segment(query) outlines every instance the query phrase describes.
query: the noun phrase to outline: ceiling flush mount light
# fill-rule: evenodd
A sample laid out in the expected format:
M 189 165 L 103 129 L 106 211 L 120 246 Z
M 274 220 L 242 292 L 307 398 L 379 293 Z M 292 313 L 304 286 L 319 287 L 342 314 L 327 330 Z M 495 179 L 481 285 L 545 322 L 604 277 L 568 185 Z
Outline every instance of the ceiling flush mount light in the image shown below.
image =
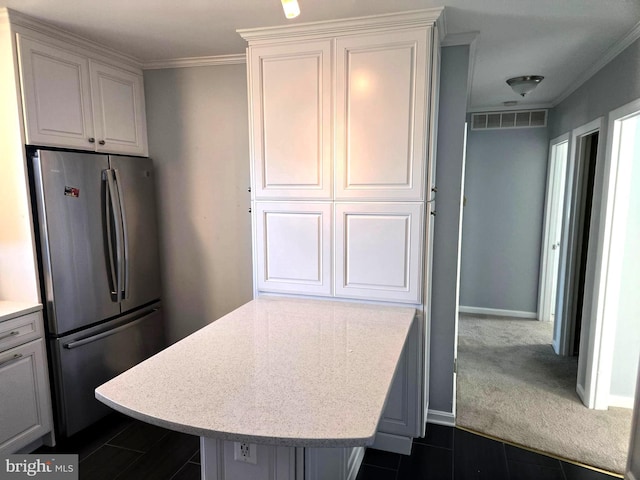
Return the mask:
M 300 8 L 298 4 L 297 0 L 281 0 L 285 15 L 287 19 L 291 19 L 297 17 L 300 13 Z
M 535 75 L 530 76 L 523 76 L 511 78 L 505 81 L 512 88 L 514 92 L 522 96 L 523 97 L 535 89 L 537 86 L 544 78 L 543 76 Z

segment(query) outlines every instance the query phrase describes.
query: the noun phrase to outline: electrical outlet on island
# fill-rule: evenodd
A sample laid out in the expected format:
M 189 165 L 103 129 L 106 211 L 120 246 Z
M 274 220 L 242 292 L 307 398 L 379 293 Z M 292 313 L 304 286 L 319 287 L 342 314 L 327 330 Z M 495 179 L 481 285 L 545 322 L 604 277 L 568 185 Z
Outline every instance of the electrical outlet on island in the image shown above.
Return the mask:
M 257 464 L 257 445 L 244 442 L 234 442 L 234 460 L 253 464 Z

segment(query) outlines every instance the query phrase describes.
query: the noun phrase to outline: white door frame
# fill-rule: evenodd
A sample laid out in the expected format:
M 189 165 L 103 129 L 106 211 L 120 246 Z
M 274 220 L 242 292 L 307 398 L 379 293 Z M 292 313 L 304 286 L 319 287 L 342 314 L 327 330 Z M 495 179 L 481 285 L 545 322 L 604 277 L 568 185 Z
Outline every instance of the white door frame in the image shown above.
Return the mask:
M 577 291 L 576 279 L 576 272 L 577 260 L 580 254 L 577 250 L 580 235 L 579 226 L 579 206 L 581 194 L 580 182 L 582 178 L 584 167 L 581 161 L 584 153 L 582 142 L 583 138 L 595 133 L 599 133 L 597 158 L 602 159 L 604 140 L 603 135 L 604 117 L 600 117 L 588 123 L 571 131 L 570 152 L 567 164 L 567 187 L 565 191 L 564 212 L 564 217 L 562 229 L 562 240 L 560 248 L 560 264 L 558 278 L 558 292 L 556 300 L 556 311 L 554 331 L 554 349 L 558 355 L 567 356 L 573 353 L 576 305 L 574 304 Z M 590 237 L 593 230 L 593 221 L 591 224 Z
M 557 291 L 557 278 L 558 270 L 551 260 L 553 254 L 552 239 L 553 222 L 556 218 L 557 198 L 554 194 L 559 186 L 564 194 L 566 183 L 566 164 L 568 160 L 570 134 L 567 133 L 551 140 L 549 146 L 548 166 L 543 237 L 540 267 L 538 306 L 538 320 L 543 321 L 551 321 L 551 305 L 555 297 L 554 286 Z M 557 154 L 559 146 L 565 143 L 568 145 L 562 175 L 559 170 Z
M 616 314 L 612 309 L 617 309 L 617 302 L 608 300 L 617 295 L 615 283 L 619 281 L 621 262 L 619 256 L 621 252 L 616 239 L 620 240 L 620 229 L 625 227 L 616 221 L 615 210 L 617 179 L 629 174 L 620 170 L 618 161 L 621 121 L 640 112 L 640 98 L 609 113 L 608 130 L 610 134 L 607 140 L 602 181 L 602 200 L 598 211 L 594 210 L 593 215 L 599 214 L 598 231 L 592 233 L 597 235 L 597 249 L 594 255 L 588 258 L 587 272 L 594 271 L 592 301 L 590 307 L 590 315 L 587 329 L 583 329 L 580 345 L 579 372 L 577 390 L 584 404 L 590 408 L 608 409 L 615 333 L 615 328 L 605 328 L 611 321 L 615 321 Z

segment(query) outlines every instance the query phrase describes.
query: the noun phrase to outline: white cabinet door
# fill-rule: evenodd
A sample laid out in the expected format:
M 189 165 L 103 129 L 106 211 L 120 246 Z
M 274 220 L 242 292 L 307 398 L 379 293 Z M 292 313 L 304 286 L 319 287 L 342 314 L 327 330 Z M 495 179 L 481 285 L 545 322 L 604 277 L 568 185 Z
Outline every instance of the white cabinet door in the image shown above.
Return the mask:
M 0 353 L 0 417 L 0 453 L 12 453 L 25 446 L 47 433 L 51 431 L 51 410 L 45 361 L 45 356 L 43 340 L 39 339 L 18 347 Z
M 329 40 L 250 48 L 249 55 L 252 135 L 255 194 L 256 199 L 330 199 L 332 180 L 331 89 L 331 45 Z
M 89 149 L 94 149 L 94 139 L 88 58 L 51 46 L 18 34 L 18 46 L 26 140 L 27 144 Z
M 138 155 L 143 156 L 147 155 L 147 139 L 145 109 L 142 77 L 130 72 L 94 61 L 90 59 L 91 88 L 93 104 L 96 150 L 105 152 Z
M 421 278 L 422 256 L 422 227 L 423 205 L 419 203 L 336 203 L 335 208 L 336 225 L 335 230 L 335 296 L 340 297 L 380 300 L 418 304 L 422 302 Z
M 261 291 L 282 292 L 319 295 L 331 295 L 331 203 L 279 202 L 256 202 L 256 259 L 257 289 Z
M 430 47 L 430 28 L 405 31 L 342 37 L 337 39 L 336 48 L 336 199 L 399 200 L 424 200 L 426 142 L 427 138 L 427 103 L 426 93 L 430 91 L 428 69 Z

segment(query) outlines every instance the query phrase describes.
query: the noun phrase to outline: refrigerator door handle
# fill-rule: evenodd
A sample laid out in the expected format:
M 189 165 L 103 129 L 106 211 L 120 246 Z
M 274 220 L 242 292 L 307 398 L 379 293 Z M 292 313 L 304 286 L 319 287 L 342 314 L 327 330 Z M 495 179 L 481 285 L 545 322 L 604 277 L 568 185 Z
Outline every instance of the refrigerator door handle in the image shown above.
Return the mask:
M 118 169 L 112 169 L 115 173 L 115 177 L 118 188 L 118 195 L 119 199 L 121 220 L 123 235 L 123 273 L 124 277 L 123 282 L 123 299 L 129 299 L 129 273 L 130 269 L 129 254 L 129 247 L 127 222 L 127 218 L 124 199 L 124 195 L 121 181 L 119 171 Z
M 114 263 L 114 258 L 112 231 L 113 210 L 112 200 L 113 196 L 111 193 L 110 184 L 108 181 L 108 170 L 103 171 L 103 181 L 105 181 L 105 196 L 104 200 L 106 231 L 108 254 L 108 266 L 111 282 L 110 284 L 112 297 L 116 297 L 118 288 L 117 284 L 116 271 Z
M 115 192 L 118 192 L 113 169 L 106 170 L 108 188 L 110 192 L 110 200 L 114 223 L 116 242 L 116 262 L 117 266 L 116 275 L 117 279 L 116 284 L 116 302 L 119 303 L 123 300 L 123 265 L 124 261 L 123 256 L 123 241 L 122 218 L 120 212 L 120 206 L 119 202 L 120 194 L 116 197 Z
M 112 335 L 135 326 L 145 320 L 149 315 L 154 313 L 160 309 L 154 307 L 152 310 L 147 312 L 143 315 L 135 320 L 115 328 L 102 332 L 98 334 L 83 338 L 63 345 L 64 349 L 74 349 Z

